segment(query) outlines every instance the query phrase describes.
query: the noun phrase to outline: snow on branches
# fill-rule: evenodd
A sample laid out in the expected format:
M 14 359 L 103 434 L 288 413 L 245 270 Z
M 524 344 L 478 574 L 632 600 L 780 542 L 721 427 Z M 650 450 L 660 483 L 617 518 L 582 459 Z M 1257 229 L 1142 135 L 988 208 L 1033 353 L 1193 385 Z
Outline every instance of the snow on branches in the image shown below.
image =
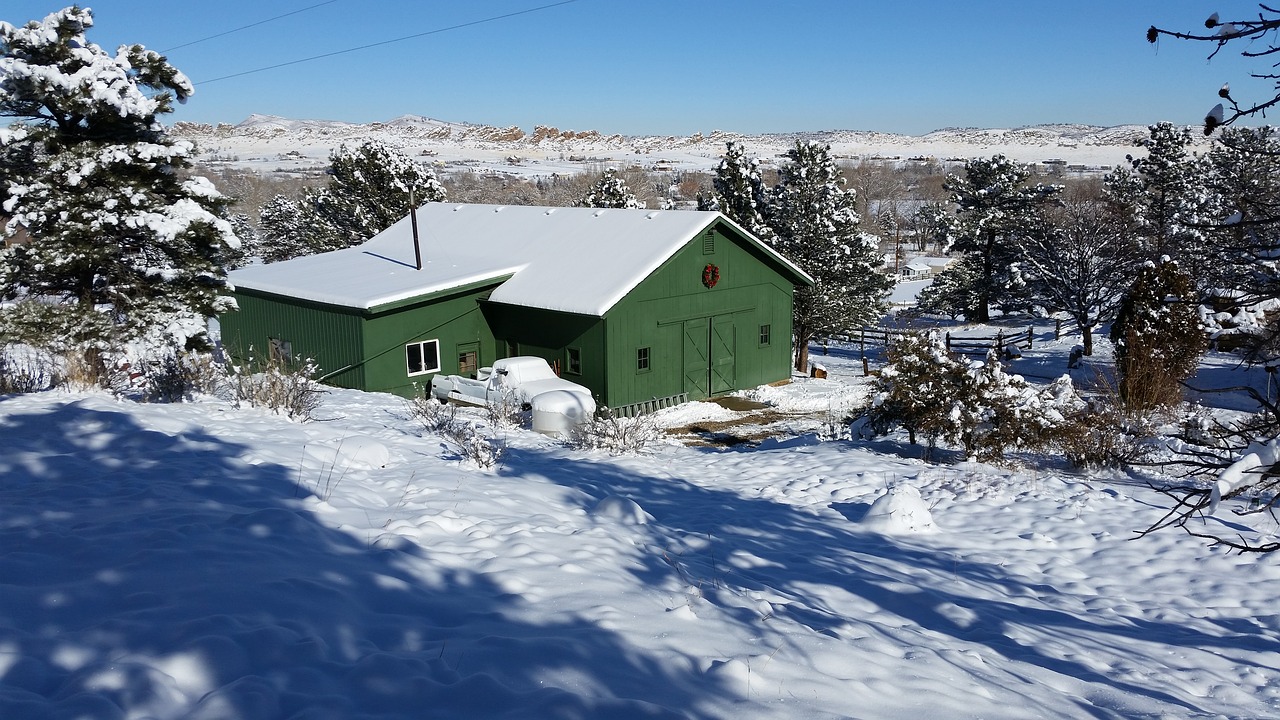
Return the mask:
M 3 235 L 24 230 L 32 242 L 0 250 L 0 295 L 41 307 L 39 313 L 7 309 L 0 321 L 5 333 L 25 337 L 44 335 L 46 341 L 97 346 L 152 334 L 156 329 L 203 327 L 203 320 L 227 305 L 224 261 L 240 244 L 225 217 L 226 201 L 205 178 L 186 177 L 192 145 L 171 139 L 156 118 L 193 93 L 190 82 L 157 53 L 136 45 L 122 46 L 113 57 L 84 37 L 94 20 L 90 10 L 71 7 L 20 27 L 0 22 L 0 117 L 14 118 L 17 124 L 0 133 L 0 207 L 10 218 Z
M 906 430 L 913 444 L 921 434 L 931 446 L 940 440 L 961 446 L 968 457 L 985 461 L 1000 461 L 1009 450 L 1044 449 L 1067 438 L 1067 431 L 1084 406 L 1067 375 L 1044 387 L 1030 385 L 1020 376 L 1007 373 L 994 350 L 982 361 L 972 361 L 950 353 L 936 331 L 907 333 L 893 342 L 888 351 L 889 362 L 875 379 L 872 405 L 865 414 L 866 428 L 879 435 L 899 426 Z

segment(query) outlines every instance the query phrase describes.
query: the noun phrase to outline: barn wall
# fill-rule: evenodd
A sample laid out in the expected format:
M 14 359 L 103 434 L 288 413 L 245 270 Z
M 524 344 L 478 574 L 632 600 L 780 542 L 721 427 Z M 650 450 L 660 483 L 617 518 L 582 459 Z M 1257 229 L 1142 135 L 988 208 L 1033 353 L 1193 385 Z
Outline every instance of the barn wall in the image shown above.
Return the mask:
M 432 340 L 438 341 L 441 374 L 456 374 L 460 372 L 459 355 L 463 349 L 475 348 L 479 351 L 479 365 L 490 365 L 494 359 L 494 337 L 481 312 L 479 303 L 493 290 L 491 286 L 421 300 L 372 313 L 366 323 L 363 336 L 365 390 L 387 392 L 409 397 L 424 392 L 430 383 L 431 374 L 410 376 L 406 362 L 406 344 Z
M 223 346 L 232 357 L 239 361 L 246 361 L 251 357 L 259 361 L 266 360 L 271 337 L 288 341 L 295 361 L 311 357 L 320 367 L 317 377 L 335 373 L 324 381 L 340 387 L 363 388 L 364 370 L 359 364 L 362 351 L 362 319 L 358 310 L 279 297 L 247 290 L 237 290 L 235 296 L 240 310 L 221 315 L 219 321 Z
M 697 399 L 790 378 L 790 347 L 793 286 L 776 261 L 724 225 L 717 224 L 676 254 L 606 314 L 610 363 L 607 381 L 610 405 L 616 406 L 684 393 Z M 703 284 L 703 271 L 709 263 L 719 267 L 719 279 L 711 289 Z M 649 349 L 649 369 L 639 369 L 637 354 L 642 347 Z M 769 343 L 760 344 L 760 328 L 769 325 Z

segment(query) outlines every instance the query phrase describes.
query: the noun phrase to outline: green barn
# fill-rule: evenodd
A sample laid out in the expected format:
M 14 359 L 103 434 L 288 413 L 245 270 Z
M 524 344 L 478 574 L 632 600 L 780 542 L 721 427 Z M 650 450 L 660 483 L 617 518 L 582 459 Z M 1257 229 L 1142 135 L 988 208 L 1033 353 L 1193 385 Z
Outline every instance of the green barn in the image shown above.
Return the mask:
M 272 264 L 246 267 L 230 273 L 239 309 L 220 317 L 222 343 L 233 356 L 316 360 L 325 383 L 407 396 L 422 392 L 436 373 L 471 375 L 498 358 L 519 355 L 543 356 L 562 376 L 591 388 L 598 402 L 624 414 L 684 400 L 704 398 L 790 378 L 793 287 L 813 282 L 805 273 L 718 212 L 569 208 L 431 203 L 359 246 Z

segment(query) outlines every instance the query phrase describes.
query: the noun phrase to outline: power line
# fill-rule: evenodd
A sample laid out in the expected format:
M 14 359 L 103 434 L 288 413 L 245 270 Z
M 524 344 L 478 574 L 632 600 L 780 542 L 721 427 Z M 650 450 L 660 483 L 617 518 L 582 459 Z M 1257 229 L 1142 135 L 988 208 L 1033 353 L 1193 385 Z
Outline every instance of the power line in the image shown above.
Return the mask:
M 162 53 L 168 53 L 172 51 L 221 37 L 300 13 L 326 5 L 331 4 L 339 0 L 327 0 L 327 1 L 312 5 L 290 12 L 209 36 L 195 40 L 160 51 Z
M 341 50 L 331 52 L 227 75 L 201 81 L 196 84 L 205 84 L 312 61 L 427 36 L 541 11 L 577 2 L 577 0 L 563 0 L 561 1 L 528 9 L 468 22 L 415 34 Z

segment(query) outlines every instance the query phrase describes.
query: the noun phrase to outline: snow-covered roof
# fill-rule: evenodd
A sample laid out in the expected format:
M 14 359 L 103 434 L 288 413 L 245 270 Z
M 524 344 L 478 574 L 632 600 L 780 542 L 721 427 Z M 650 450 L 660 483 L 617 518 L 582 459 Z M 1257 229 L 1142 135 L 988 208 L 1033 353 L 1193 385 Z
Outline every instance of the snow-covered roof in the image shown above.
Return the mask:
M 272 264 L 248 266 L 229 273 L 235 287 L 353 308 L 365 309 L 489 281 L 502 283 L 490 296 L 492 301 L 600 317 L 701 231 L 720 220 L 730 225 L 802 279 L 809 276 L 718 212 L 671 210 L 564 208 L 444 203 L 429 203 L 416 210 L 423 269 L 417 270 L 410 217 L 406 217 L 359 246 Z

